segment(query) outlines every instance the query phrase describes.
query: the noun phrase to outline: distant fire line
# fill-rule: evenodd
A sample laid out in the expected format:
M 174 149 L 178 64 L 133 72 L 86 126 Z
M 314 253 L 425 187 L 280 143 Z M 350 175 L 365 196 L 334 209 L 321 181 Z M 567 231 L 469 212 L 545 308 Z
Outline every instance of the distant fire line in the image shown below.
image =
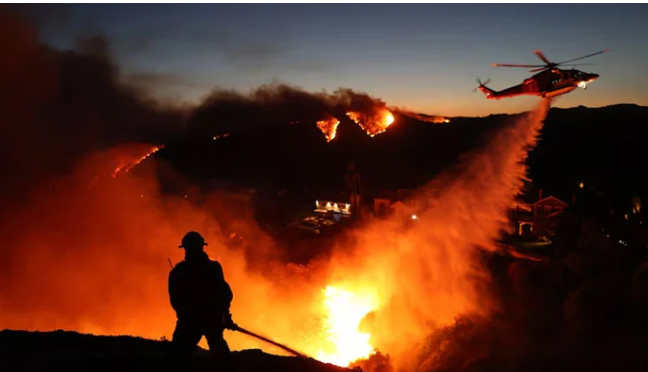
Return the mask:
M 132 162 L 127 163 L 118 167 L 113 171 L 112 176 L 113 178 L 117 176 L 120 172 L 125 171 L 123 172 L 129 173 L 134 167 L 138 165 L 152 155 L 163 148 L 164 148 L 164 144 L 160 146 L 153 147 L 144 155 Z

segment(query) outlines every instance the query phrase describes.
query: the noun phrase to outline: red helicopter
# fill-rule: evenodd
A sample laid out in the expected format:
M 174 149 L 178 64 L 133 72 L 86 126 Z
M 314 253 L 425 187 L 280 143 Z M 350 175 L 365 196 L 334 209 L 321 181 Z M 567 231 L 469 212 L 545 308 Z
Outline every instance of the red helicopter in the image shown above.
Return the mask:
M 561 65 L 597 55 L 607 52 L 608 50 L 601 51 L 573 59 L 557 63 L 550 62 L 541 51 L 535 49 L 534 53 L 546 64 L 542 65 L 506 64 L 493 64 L 492 67 L 511 67 L 534 68 L 529 72 L 539 72 L 529 78 L 524 80 L 523 83 L 500 91 L 495 91 L 485 86 L 490 80 L 483 83 L 477 78 L 479 86 L 474 90 L 479 90 L 486 95 L 487 99 L 498 99 L 523 95 L 534 95 L 546 98 L 558 96 L 572 91 L 578 87 L 586 89 L 588 84 L 598 78 L 599 74 L 589 73 L 573 69 L 565 70 L 557 67 Z

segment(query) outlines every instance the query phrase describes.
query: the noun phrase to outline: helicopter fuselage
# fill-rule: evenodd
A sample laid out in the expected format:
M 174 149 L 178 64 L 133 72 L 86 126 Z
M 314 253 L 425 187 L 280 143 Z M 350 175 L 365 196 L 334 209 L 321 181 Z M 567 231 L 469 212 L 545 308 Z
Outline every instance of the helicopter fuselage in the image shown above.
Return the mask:
M 523 83 L 500 91 L 495 91 L 483 85 L 477 88 L 485 94 L 488 99 L 498 99 L 518 96 L 523 95 L 534 95 L 546 98 L 558 96 L 572 91 L 579 87 L 586 89 L 587 85 L 598 78 L 599 74 L 588 73 L 573 69 L 571 70 L 565 70 L 554 68 L 538 73 L 529 78 L 524 80 Z
M 539 50 L 535 50 L 534 54 L 544 63 L 539 65 L 525 64 L 493 64 L 492 67 L 502 67 L 531 68 L 530 72 L 538 72 L 530 78 L 524 80 L 522 84 L 510 87 L 501 91 L 495 91 L 489 88 L 477 78 L 479 85 L 477 89 L 484 93 L 488 99 L 498 99 L 523 95 L 533 95 L 545 98 L 558 96 L 573 91 L 578 87 L 586 89 L 588 84 L 598 78 L 598 74 L 582 72 L 573 68 L 571 70 L 561 69 L 558 66 L 588 58 L 608 52 L 607 49 L 583 56 L 556 63 L 552 62 Z

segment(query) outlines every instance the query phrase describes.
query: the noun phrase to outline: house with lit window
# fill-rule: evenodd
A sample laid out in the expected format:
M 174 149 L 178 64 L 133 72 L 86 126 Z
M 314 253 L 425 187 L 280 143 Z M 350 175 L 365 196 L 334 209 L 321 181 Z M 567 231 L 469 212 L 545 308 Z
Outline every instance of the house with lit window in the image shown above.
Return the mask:
M 540 199 L 532 203 L 527 203 L 519 202 L 514 205 L 511 212 L 511 219 L 516 227 L 516 234 L 523 236 L 532 236 L 537 237 L 551 235 L 555 229 L 559 218 L 569 205 L 563 201 L 554 196 L 550 196 Z

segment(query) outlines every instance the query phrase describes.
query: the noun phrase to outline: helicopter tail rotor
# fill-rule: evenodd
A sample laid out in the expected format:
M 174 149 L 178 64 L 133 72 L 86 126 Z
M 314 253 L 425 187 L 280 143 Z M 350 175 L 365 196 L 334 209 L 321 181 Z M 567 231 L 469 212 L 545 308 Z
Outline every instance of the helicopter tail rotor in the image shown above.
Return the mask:
M 481 88 L 486 87 L 484 86 L 490 82 L 490 79 L 488 79 L 484 82 L 482 82 L 478 77 L 476 80 L 479 85 L 479 86 L 474 89 L 473 92 L 475 92 Z

